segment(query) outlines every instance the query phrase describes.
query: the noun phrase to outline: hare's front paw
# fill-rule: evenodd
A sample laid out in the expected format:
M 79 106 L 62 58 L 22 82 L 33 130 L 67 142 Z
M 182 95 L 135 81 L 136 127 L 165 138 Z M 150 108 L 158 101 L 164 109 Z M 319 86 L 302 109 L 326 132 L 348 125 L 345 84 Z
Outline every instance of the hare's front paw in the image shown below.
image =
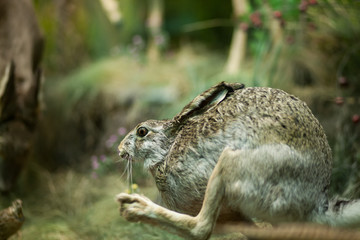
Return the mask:
M 149 218 L 152 211 L 152 208 L 154 204 L 147 198 L 143 196 L 141 196 L 137 194 L 131 194 L 121 193 L 116 196 L 117 200 L 120 204 L 120 215 L 124 217 L 126 220 L 134 222 L 141 221 L 146 219 Z

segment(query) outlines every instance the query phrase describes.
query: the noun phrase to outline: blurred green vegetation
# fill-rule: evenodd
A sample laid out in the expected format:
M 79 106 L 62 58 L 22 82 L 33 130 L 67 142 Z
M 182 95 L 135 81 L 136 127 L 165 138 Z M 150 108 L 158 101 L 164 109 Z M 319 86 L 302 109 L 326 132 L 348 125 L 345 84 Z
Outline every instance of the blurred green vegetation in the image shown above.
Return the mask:
M 122 136 L 119 131 L 129 130 L 139 122 L 151 118 L 159 119 L 173 117 L 191 99 L 210 86 L 220 81 L 242 82 L 247 86 L 269 86 L 283 89 L 298 96 L 306 102 L 324 127 L 333 150 L 334 164 L 331 193 L 351 197 L 360 197 L 360 67 L 360 1 L 342 0 L 296 1 L 267 0 L 267 4 L 259 0 L 249 0 L 249 13 L 240 19 L 233 19 L 231 1 L 219 2 L 170 1 L 165 3 L 163 30 L 167 37 L 167 42 L 158 61 L 149 61 L 146 51 L 149 39 L 146 23 L 148 2 L 139 0 L 118 0 L 122 20 L 116 23 L 110 22 L 99 1 L 34 0 L 39 20 L 46 38 L 46 50 L 43 63 L 46 76 L 43 92 L 43 106 L 33 158 L 23 176 L 16 191 L 1 202 L 4 206 L 14 197 L 22 198 L 27 219 L 22 231 L 23 237 L 17 235 L 12 239 L 179 239 L 159 230 L 140 224 L 127 223 L 119 217 L 114 195 L 127 189 L 125 168 L 127 164 L 118 162 L 116 147 Z M 246 58 L 238 73 L 231 75 L 224 73 L 234 22 L 239 20 L 248 24 Z M 140 185 L 140 192 L 153 199 L 157 198 L 151 177 L 142 172 L 141 163 L 134 165 L 134 181 Z M 276 44 L 272 38 L 271 23 L 280 12 L 281 18 L 281 44 Z M 93 177 L 92 156 L 103 156 L 113 160 Z M 259 12 L 260 25 L 255 25 L 252 15 Z

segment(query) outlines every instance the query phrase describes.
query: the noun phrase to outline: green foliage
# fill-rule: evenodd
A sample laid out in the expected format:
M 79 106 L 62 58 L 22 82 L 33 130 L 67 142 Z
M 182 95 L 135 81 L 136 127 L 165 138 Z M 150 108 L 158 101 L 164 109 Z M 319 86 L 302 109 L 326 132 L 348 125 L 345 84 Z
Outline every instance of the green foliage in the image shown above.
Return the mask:
M 322 0 L 303 11 L 299 11 L 300 0 L 269 0 L 267 7 L 263 0 L 251 1 L 251 11 L 245 18 L 258 11 L 263 25 L 256 27 L 249 22 L 247 53 L 246 60 L 240 72 L 234 75 L 223 75 L 223 70 L 232 30 L 231 1 L 224 2 L 210 1 L 206 3 L 193 1 L 169 1 L 165 3 L 165 30 L 169 37 L 169 49 L 165 49 L 163 59 L 158 62 L 148 62 L 145 55 L 147 42 L 145 23 L 147 5 L 141 0 L 119 0 L 123 21 L 120 26 L 113 26 L 108 22 L 97 1 L 72 1 L 68 10 L 60 12 L 54 1 L 36 0 L 36 8 L 46 39 L 45 67 L 47 76 L 56 75 L 61 77 L 47 79 L 44 90 L 46 109 L 41 123 L 36 158 L 44 166 L 53 160 L 57 168 L 66 162 L 72 168 L 81 161 L 81 173 L 70 170 L 63 170 L 56 173 L 38 170 L 21 183 L 19 196 L 24 200 L 25 215 L 27 219 L 23 229 L 24 239 L 179 239 L 160 230 L 145 225 L 127 222 L 119 217 L 114 195 L 129 188 L 126 178 L 126 163 L 118 161 L 116 146 L 121 140 L 124 133 L 118 135 L 119 128 L 124 127 L 128 130 L 135 126 L 138 121 L 150 118 L 172 118 L 188 102 L 205 89 L 219 81 L 241 82 L 248 86 L 268 86 L 281 88 L 297 95 L 308 103 L 326 130 L 334 154 L 334 171 L 331 193 L 359 197 L 360 139 L 360 123 L 353 122 L 352 117 L 359 113 L 360 70 L 358 66 L 360 61 L 360 1 L 342 0 Z M 143 173 L 141 163 L 136 163 L 133 170 L 134 182 L 139 184 L 140 192 L 156 200 L 156 195 L 149 176 Z M 268 27 L 274 11 L 281 11 L 284 22 L 281 44 L 275 46 Z M 184 31 L 186 25 L 214 19 L 220 23 L 215 27 L 189 32 Z M 332 101 L 336 97 L 342 97 L 345 103 L 339 106 Z M 98 165 L 91 165 L 93 154 Z M 58 19 L 61 14 L 65 14 L 63 23 Z M 92 172 L 96 172 L 96 178 L 92 178 Z
M 360 198 L 360 176 L 359 172 L 360 164 L 360 124 L 351 122 L 351 115 L 345 111 L 349 111 L 344 109 L 339 111 L 342 113 L 339 117 L 336 130 L 337 134 L 333 147 L 334 161 L 334 165 L 335 167 L 333 171 L 332 182 L 332 192 L 337 193 L 350 198 Z
M 59 75 L 59 73 L 63 74 L 79 66 L 79 62 L 84 62 L 90 60 L 95 60 L 110 54 L 114 46 L 118 45 L 119 39 L 119 32 L 107 19 L 103 11 L 99 1 L 89 1 L 81 0 L 72 2 L 66 1 L 50 1 L 36 0 L 35 4 L 39 22 L 43 30 L 46 40 L 46 46 L 44 59 L 47 70 L 47 74 Z
M 272 0 L 268 1 L 269 6 L 275 11 L 281 11 L 283 15 L 284 19 L 286 19 L 286 21 L 298 21 L 299 19 L 300 14 L 299 7 L 301 1 L 297 0 L 289 0 L 285 1 L 279 0 Z M 263 5 L 263 1 L 256 1 L 259 7 Z
M 157 228 L 155 229 L 144 224 L 130 223 L 126 221 L 119 216 L 118 205 L 114 199 L 116 194 L 125 190 L 126 188 L 119 176 L 112 173 L 102 177 L 101 182 L 97 179 L 93 179 L 88 175 L 80 174 L 70 170 L 52 174 L 40 169 L 36 169 L 36 174 L 41 176 L 42 181 L 38 184 L 37 188 L 31 191 L 24 189 L 24 192 L 19 193 L 24 203 L 24 213 L 26 220 L 21 232 L 21 236 L 14 236 L 12 239 L 46 240 L 59 239 L 146 239 L 154 240 L 167 239 L 180 239 Z M 156 196 L 152 188 L 144 187 L 141 192 L 153 198 Z
M 119 0 L 121 11 L 123 18 L 121 25 L 121 40 L 126 43 L 130 43 L 132 38 L 136 35 L 145 36 L 146 34 L 145 20 L 146 16 L 146 11 L 147 1 L 139 0 Z
M 203 2 L 199 1 L 183 0 L 185 1 L 165 1 L 165 13 L 164 30 L 169 33 L 172 45 L 178 46 L 183 41 L 200 41 L 212 47 L 220 48 L 228 45 L 232 30 L 230 23 L 223 26 L 212 28 L 189 32 L 183 32 L 188 24 L 192 24 L 208 20 L 219 19 L 230 19 L 232 12 L 231 5 L 231 1 L 224 1 L 220 4 L 216 1 L 207 1 L 205 8 Z
M 119 42 L 118 33 L 115 28 L 115 27 L 110 24 L 103 11 L 99 1 L 86 1 L 85 6 L 86 12 L 88 15 L 85 21 L 78 25 L 87 28 L 83 30 L 86 35 L 84 37 L 85 43 L 90 51 L 90 55 L 95 59 L 108 55 L 112 48 Z

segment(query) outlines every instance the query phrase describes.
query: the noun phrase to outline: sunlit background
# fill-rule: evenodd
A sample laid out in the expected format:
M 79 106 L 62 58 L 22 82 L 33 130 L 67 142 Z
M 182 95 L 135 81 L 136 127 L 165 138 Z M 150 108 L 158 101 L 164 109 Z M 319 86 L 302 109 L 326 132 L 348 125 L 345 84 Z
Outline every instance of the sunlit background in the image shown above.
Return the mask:
M 324 127 L 333 152 L 334 164 L 331 193 L 349 197 L 360 197 L 360 1 L 350 0 L 249 0 L 217 1 L 111 0 L 32 0 L 40 27 L 45 38 L 45 49 L 41 65 L 44 73 L 44 80 L 41 91 L 41 110 L 37 125 L 35 141 L 28 160 L 13 190 L 2 197 L 1 206 L 6 207 L 12 199 L 19 198 L 23 200 L 25 220 L 21 233 L 10 239 L 179 239 L 171 235 L 146 225 L 127 222 L 119 216 L 115 195 L 130 188 L 157 201 L 156 188 L 150 175 L 144 172 L 141 163 L 134 164 L 133 179 L 134 185 L 130 186 L 127 181 L 126 163 L 121 162 L 117 155 L 117 146 L 126 133 L 140 122 L 149 119 L 172 118 L 191 99 L 214 84 L 221 81 L 240 82 L 248 86 L 267 86 L 282 89 L 299 97 L 306 102 Z M 215 235 L 212 239 L 222 239 L 222 235 Z

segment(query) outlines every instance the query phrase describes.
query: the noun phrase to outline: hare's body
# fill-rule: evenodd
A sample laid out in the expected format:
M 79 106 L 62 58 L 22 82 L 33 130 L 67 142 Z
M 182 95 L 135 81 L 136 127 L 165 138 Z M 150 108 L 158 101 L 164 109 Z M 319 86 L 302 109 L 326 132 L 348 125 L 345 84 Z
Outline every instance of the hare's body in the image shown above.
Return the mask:
M 238 90 L 215 107 L 200 116 L 188 120 L 178 133 L 175 139 L 170 152 L 157 167 L 153 173 L 163 200 L 167 207 L 173 210 L 193 215 L 197 214 L 201 207 L 207 183 L 223 149 L 227 147 L 234 149 L 256 149 L 265 145 L 283 146 L 288 147 L 287 151 L 293 151 L 294 157 L 294 162 L 275 170 L 282 171 L 281 175 L 269 171 L 269 167 L 276 165 L 265 159 L 262 165 L 256 164 L 257 168 L 251 173 L 253 180 L 263 181 L 271 185 L 275 181 L 282 183 L 280 177 L 289 178 L 288 174 L 293 174 L 293 169 L 285 169 L 296 164 L 298 176 L 293 176 L 299 182 L 306 181 L 307 184 L 316 185 L 318 194 L 303 192 L 301 201 L 315 201 L 315 199 L 324 199 L 327 187 L 329 183 L 331 171 L 331 153 L 324 133 L 318 122 L 304 103 L 296 98 L 279 90 L 267 88 L 246 88 Z M 242 177 L 244 168 L 237 168 L 235 173 Z M 285 191 L 284 186 L 276 186 L 278 192 Z M 308 208 L 314 207 L 314 203 L 309 204 Z M 252 184 L 263 185 L 258 182 L 252 182 Z M 251 171 L 247 167 L 245 171 Z M 261 190 L 257 187 L 253 189 Z M 257 194 L 255 190 L 252 194 Z M 268 176 L 264 175 L 266 171 Z
M 171 120 L 156 121 L 150 120 L 140 124 L 123 140 L 119 147 L 121 157 L 143 161 L 154 177 L 164 203 L 170 210 L 195 216 L 195 217 L 175 213 L 155 205 L 149 201 L 138 196 L 123 194 L 119 196 L 124 216 L 131 220 L 139 220 L 165 226 L 182 235 L 201 239 L 209 236 L 217 218 L 229 214 L 245 221 L 255 218 L 275 223 L 289 221 L 328 221 L 320 220 L 328 209 L 327 190 L 330 182 L 331 168 L 331 152 L 323 129 L 304 102 L 280 90 L 268 88 L 244 88 L 235 84 L 220 83 L 197 97 Z M 124 203 L 133 203 L 126 207 Z

